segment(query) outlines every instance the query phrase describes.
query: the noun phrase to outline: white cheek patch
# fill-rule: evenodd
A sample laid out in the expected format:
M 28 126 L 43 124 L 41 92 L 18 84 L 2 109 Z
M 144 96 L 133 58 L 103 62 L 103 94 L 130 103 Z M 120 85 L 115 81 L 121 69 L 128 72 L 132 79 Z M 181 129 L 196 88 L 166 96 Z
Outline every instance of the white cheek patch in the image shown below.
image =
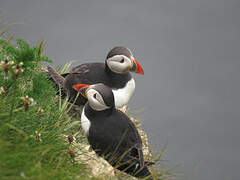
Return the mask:
M 107 59 L 110 61 L 114 61 L 119 62 L 123 59 L 122 58 L 126 59 L 130 59 L 124 55 L 116 55 L 110 58 Z
M 133 78 L 126 84 L 126 86 L 125 87 L 121 89 L 116 89 L 118 90 L 114 89 L 112 90 L 114 95 L 115 102 L 115 106 L 118 108 L 120 108 L 126 105 L 129 101 L 133 94 L 135 90 L 135 82 Z
M 85 106 L 82 111 L 81 118 L 81 124 L 85 134 L 87 137 L 89 135 L 89 131 L 91 124 L 91 123 L 87 117 L 86 118 L 85 114 L 84 110 L 85 112 Z
M 88 100 L 89 104 L 93 109 L 97 111 L 100 111 L 111 108 L 107 106 L 104 102 L 104 101 L 101 96 L 96 90 L 92 89 L 91 89 L 87 92 L 88 96 Z M 96 98 L 95 99 L 94 94 L 96 94 Z
M 127 67 L 131 66 L 131 60 L 127 57 L 123 55 L 116 55 L 112 57 L 107 60 L 108 67 L 114 72 L 117 73 L 122 73 L 127 71 L 128 70 Z M 124 62 L 123 63 L 119 62 L 124 58 Z

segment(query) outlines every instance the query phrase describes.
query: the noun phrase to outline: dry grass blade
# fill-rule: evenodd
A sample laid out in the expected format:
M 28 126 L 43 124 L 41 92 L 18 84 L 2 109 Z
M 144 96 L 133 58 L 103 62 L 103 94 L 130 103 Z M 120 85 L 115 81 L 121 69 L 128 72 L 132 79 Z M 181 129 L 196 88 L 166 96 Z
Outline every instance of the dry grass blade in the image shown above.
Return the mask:
M 46 42 L 45 39 L 42 39 L 39 44 L 39 55 L 42 56 L 44 55 L 44 50 L 46 46 Z
M 0 37 L 1 37 L 8 32 L 9 32 L 9 27 L 13 25 L 19 24 L 23 24 L 23 22 L 16 22 L 12 23 L 5 24 L 1 27 L 0 28 Z M 6 40 L 10 41 L 10 39 L 11 41 L 13 37 L 13 33 L 12 32 L 9 36 L 8 34 Z M 2 16 L 0 16 L 0 24 L 4 23 L 3 22 Z
M 3 26 L 0 30 L 0 37 L 2 37 L 8 30 L 8 28 L 4 27 Z
M 59 72 L 60 74 L 65 73 L 67 73 L 69 71 L 71 64 L 72 66 L 73 61 L 68 61 L 70 62 L 67 62 Z
M 14 37 L 14 35 L 15 34 L 11 33 L 7 35 L 6 39 L 7 41 L 11 41 Z

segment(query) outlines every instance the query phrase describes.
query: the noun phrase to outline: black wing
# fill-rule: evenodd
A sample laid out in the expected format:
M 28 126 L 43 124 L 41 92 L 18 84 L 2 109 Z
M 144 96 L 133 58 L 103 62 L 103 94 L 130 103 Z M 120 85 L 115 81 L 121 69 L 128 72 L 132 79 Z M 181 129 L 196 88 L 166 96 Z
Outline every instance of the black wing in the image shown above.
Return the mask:
M 130 151 L 129 158 L 137 158 L 140 163 L 140 167 L 143 167 L 144 165 L 144 158 L 142 148 L 142 141 L 137 129 L 133 122 L 127 117 L 127 121 L 129 129 L 127 133 L 127 137 L 126 140 L 127 147 L 135 147 Z M 122 113 L 121 110 L 120 112 Z
M 100 79 L 103 78 L 104 67 L 104 63 L 85 63 L 87 64 L 82 64 L 73 68 L 70 72 L 66 79 L 64 83 L 64 87 L 69 90 L 73 88 L 71 87 L 76 84 L 95 84 L 104 80 Z
M 110 152 L 114 157 L 115 155 L 116 160 L 118 159 L 120 163 L 128 161 L 135 162 L 139 162 L 140 167 L 144 166 L 144 159 L 142 149 L 142 141 L 140 136 L 133 122 L 129 119 L 127 115 L 118 110 L 115 110 L 111 117 L 109 117 L 103 121 L 100 119 L 95 122 L 98 129 L 90 128 L 90 131 L 96 136 L 92 137 L 89 137 L 89 141 L 95 150 L 99 150 L 98 154 L 101 155 Z M 95 145 L 94 142 L 99 142 Z
M 95 74 L 103 72 L 104 67 L 103 65 L 105 64 L 101 63 L 85 63 L 87 64 L 82 64 L 73 68 L 70 72 L 65 79 L 64 84 L 64 88 L 67 89 L 69 98 L 70 98 L 70 102 L 75 102 L 76 105 L 84 105 L 86 102 L 86 98 L 85 98 L 81 95 L 76 99 L 78 93 L 77 92 L 77 91 L 72 88 L 73 85 L 80 84 L 93 84 L 97 83 L 99 77 L 103 77 L 102 76 L 101 74 L 97 75 Z

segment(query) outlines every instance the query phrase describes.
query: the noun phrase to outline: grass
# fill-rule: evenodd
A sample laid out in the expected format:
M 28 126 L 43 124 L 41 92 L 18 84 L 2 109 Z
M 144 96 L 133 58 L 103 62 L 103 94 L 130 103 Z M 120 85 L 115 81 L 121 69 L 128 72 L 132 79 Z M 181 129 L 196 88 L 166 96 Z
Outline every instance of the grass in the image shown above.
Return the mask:
M 89 146 L 86 138 L 81 131 L 79 113 L 76 107 L 61 98 L 56 97 L 56 90 L 54 86 L 48 79 L 45 72 L 42 71 L 42 61 L 52 62 L 51 59 L 43 55 L 44 43 L 42 40 L 38 45 L 31 46 L 25 41 L 21 39 L 17 39 L 16 43 L 10 42 L 11 38 L 6 35 L 4 39 L 2 34 L 6 34 L 5 30 L 0 28 L 0 124 L 0 179 L 35 179 L 33 180 L 43 179 L 134 179 L 130 176 L 118 172 L 114 175 L 113 170 L 109 164 L 102 159 L 97 157 L 93 151 L 89 150 Z M 175 176 L 170 170 L 157 167 L 152 169 L 155 179 L 170 179 Z M 71 62 L 60 68 L 58 68 L 61 73 L 65 72 L 69 69 Z M 161 162 L 161 154 L 155 159 L 157 163 Z M 153 160 L 151 156 L 148 157 Z
M 63 106 L 55 106 L 58 101 L 56 98 L 56 91 L 52 83 L 48 81 L 45 73 L 41 71 L 41 61 L 50 61 L 50 59 L 42 55 L 42 41 L 39 45 L 32 47 L 23 40 L 19 39 L 15 45 L 4 39 L 0 39 L 1 52 L 0 53 L 1 68 L 0 73 L 0 163 L 0 179 L 21 179 L 25 178 L 30 179 L 75 179 L 81 176 L 81 179 L 89 179 L 88 175 L 89 173 L 84 162 L 75 162 L 73 156 L 69 151 L 70 146 L 68 140 L 62 135 L 78 131 L 79 126 L 68 127 L 74 120 L 65 112 Z

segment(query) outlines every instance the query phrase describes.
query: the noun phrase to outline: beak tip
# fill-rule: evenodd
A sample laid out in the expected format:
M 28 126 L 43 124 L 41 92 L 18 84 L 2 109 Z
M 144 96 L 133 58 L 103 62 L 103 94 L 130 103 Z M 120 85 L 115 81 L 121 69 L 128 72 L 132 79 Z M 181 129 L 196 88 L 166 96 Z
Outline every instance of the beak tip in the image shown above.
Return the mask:
M 142 67 L 139 62 L 135 59 L 134 58 L 134 63 L 135 63 L 137 68 L 135 72 L 136 73 L 144 75 L 144 71 Z
M 143 69 L 139 64 L 138 68 L 137 73 L 144 75 L 144 70 Z

